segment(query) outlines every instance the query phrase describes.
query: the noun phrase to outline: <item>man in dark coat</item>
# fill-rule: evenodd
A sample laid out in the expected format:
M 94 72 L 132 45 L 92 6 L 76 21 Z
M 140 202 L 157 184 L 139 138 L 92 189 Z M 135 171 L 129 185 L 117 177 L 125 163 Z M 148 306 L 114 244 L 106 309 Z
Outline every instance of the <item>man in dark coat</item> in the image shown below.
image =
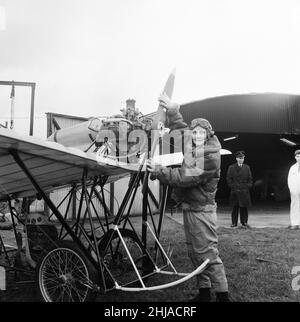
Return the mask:
M 237 162 L 234 164 L 229 166 L 226 177 L 228 185 L 231 189 L 229 204 L 233 207 L 232 212 L 232 223 L 231 227 L 237 227 L 238 222 L 239 210 L 240 212 L 240 220 L 243 228 L 249 228 L 248 221 L 248 207 L 251 206 L 250 189 L 252 186 L 252 176 L 250 168 L 247 164 L 244 164 L 245 152 L 243 151 L 237 151 L 235 155 Z

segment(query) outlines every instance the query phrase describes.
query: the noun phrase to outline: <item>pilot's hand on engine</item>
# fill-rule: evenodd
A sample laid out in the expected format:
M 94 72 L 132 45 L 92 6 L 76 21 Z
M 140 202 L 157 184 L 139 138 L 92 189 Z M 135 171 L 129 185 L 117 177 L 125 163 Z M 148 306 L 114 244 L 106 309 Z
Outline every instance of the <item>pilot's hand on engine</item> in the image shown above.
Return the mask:
M 171 101 L 167 94 L 165 92 L 159 96 L 158 100 L 160 104 L 162 107 L 168 109 L 166 110 L 177 108 L 179 107 L 179 104 Z

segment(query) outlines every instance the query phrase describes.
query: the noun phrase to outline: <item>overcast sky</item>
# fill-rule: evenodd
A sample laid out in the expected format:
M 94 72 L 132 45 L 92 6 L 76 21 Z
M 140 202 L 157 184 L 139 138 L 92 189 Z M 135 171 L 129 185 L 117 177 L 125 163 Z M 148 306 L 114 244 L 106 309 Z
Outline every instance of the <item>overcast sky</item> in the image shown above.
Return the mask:
M 89 117 L 117 114 L 128 98 L 135 98 L 137 107 L 145 114 L 157 109 L 157 99 L 170 72 L 176 67 L 176 78 L 173 100 L 183 103 L 209 97 L 236 93 L 273 92 L 300 94 L 300 1 L 295 0 L 106 0 L 0 0 L 0 80 L 36 82 L 35 121 L 34 134 L 42 136 L 46 134 L 45 111 Z M 15 100 L 16 130 L 29 133 L 30 89 L 17 87 Z M 0 124 L 10 119 L 10 87 L 0 85 Z

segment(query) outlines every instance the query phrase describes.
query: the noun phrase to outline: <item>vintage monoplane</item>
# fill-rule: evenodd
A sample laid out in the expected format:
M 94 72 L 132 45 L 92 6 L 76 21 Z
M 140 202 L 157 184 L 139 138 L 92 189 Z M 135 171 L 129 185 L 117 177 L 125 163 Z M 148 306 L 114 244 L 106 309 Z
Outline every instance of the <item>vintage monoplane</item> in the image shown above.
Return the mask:
M 191 273 L 179 273 L 172 262 L 170 251 L 164 249 L 160 241 L 160 236 L 168 191 L 168 187 L 164 187 L 158 206 L 159 218 L 155 223 L 149 202 L 153 195 L 148 185 L 148 175 L 145 165 L 146 158 L 155 157 L 155 151 L 159 150 L 159 142 L 166 131 L 165 127 L 166 113 L 160 105 L 151 125 L 139 121 L 135 122 L 123 117 L 93 118 L 81 125 L 59 130 L 45 141 L 31 136 L 24 137 L 9 129 L 0 129 L 0 201 L 7 201 L 11 213 L 15 236 L 20 250 L 23 246 L 15 226 L 20 223 L 24 225 L 26 258 L 29 269 L 35 270 L 40 296 L 46 301 L 92 301 L 98 292 L 105 293 L 112 290 L 131 291 L 148 291 L 166 288 L 184 282 L 202 271 L 206 267 L 208 260 Z M 105 184 L 115 181 L 125 176 L 130 176 L 129 185 L 117 214 L 112 214 L 105 201 L 103 190 Z M 49 216 L 25 214 L 17 210 L 13 201 L 20 198 L 30 198 L 34 196 L 42 198 L 51 211 Z M 143 188 L 142 226 L 140 230 L 131 223 L 130 210 L 140 183 Z M 60 210 L 60 204 L 56 206 L 50 198 L 49 193 L 61 186 L 71 186 L 69 191 L 62 202 L 69 200 L 67 208 L 64 214 Z M 167 153 L 163 157 L 158 153 L 157 158 L 166 165 L 173 166 L 182 162 L 182 153 Z M 175 280 L 163 284 L 148 286 L 149 277 L 155 274 L 165 274 L 177 276 Z M 71 222 L 66 219 L 72 197 L 79 192 L 80 196 L 76 220 Z M 175 75 L 172 71 L 165 85 L 163 92 L 171 98 L 174 84 Z M 94 202 L 95 197 L 106 213 L 104 218 L 100 218 Z M 155 247 L 149 247 L 147 240 L 150 235 Z M 9 265 L 0 264 L 8 270 Z M 34 234 L 30 226 L 35 226 Z M 174 158 L 168 159 L 168 155 Z

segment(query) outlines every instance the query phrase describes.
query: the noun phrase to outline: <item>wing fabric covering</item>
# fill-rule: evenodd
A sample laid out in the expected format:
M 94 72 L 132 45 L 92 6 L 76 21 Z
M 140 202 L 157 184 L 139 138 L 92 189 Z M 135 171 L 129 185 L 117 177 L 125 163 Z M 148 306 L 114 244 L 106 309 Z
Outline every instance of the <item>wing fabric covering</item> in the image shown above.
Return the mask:
M 65 147 L 58 143 L 50 142 L 30 136 L 23 136 L 11 130 L 4 129 L 0 129 L 0 200 L 6 199 L 8 194 L 14 194 L 15 197 L 21 197 L 30 196 L 35 194 L 35 190 L 30 181 L 10 153 L 10 150 L 15 150 L 18 154 L 39 185 L 46 191 L 50 191 L 58 187 L 81 181 L 83 170 L 88 169 L 88 178 L 93 178 L 100 175 L 109 176 L 110 182 L 114 181 L 129 174 L 132 171 L 136 171 L 137 166 L 132 165 L 128 165 L 127 168 L 122 164 L 114 163 L 106 164 L 96 159 L 96 154 L 83 152 L 78 149 Z

